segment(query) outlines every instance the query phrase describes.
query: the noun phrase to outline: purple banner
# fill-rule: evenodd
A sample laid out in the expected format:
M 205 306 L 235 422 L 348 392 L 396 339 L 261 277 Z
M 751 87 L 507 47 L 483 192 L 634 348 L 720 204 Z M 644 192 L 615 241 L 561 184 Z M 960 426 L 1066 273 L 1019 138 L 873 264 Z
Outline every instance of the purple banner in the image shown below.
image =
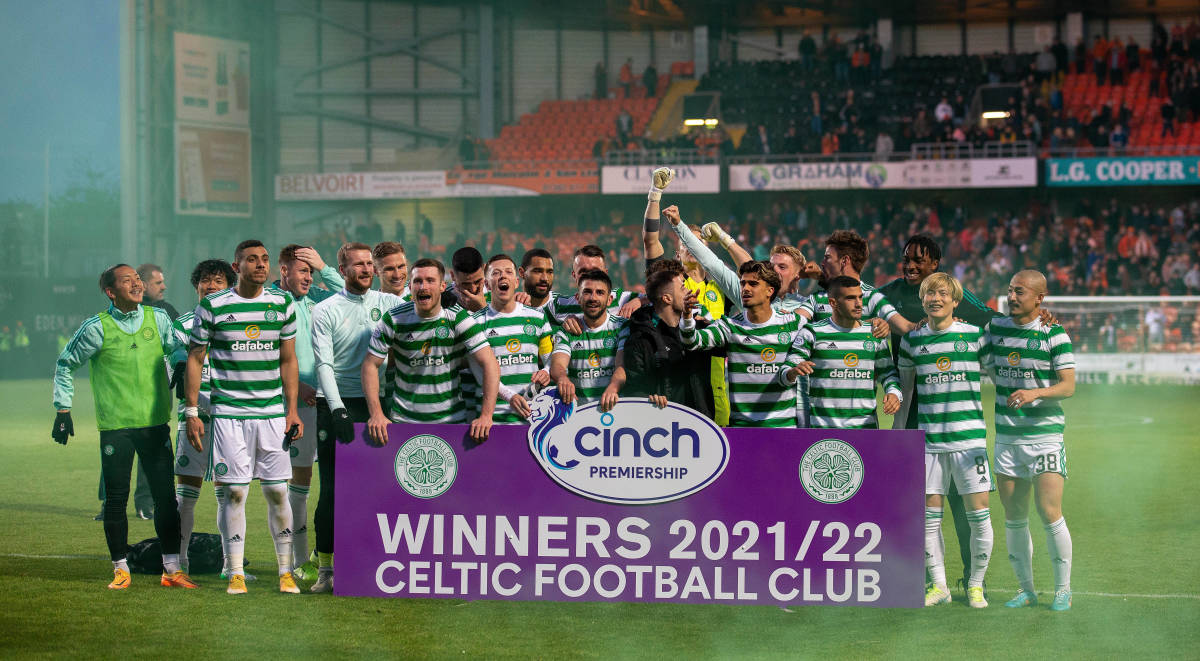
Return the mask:
M 643 400 L 625 399 L 610 413 L 600 413 L 594 404 L 575 408 L 543 395 L 535 399 L 532 425 L 496 425 L 486 443 L 474 446 L 466 437 L 468 425 L 391 424 L 389 443 L 377 448 L 359 440 L 336 448 L 336 594 L 357 596 L 486 599 L 920 607 L 923 603 L 923 433 L 916 431 L 878 431 L 718 428 L 683 406 L 657 410 Z

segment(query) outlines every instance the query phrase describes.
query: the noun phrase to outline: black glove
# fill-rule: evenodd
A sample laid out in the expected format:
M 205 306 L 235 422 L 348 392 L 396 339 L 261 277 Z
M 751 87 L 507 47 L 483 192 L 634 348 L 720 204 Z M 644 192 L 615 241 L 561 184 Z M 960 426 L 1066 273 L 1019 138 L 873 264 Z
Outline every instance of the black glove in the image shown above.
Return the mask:
M 334 435 L 337 441 L 344 444 L 352 442 L 355 438 L 353 422 L 346 408 L 342 407 L 331 412 Z
M 68 437 L 74 435 L 73 423 L 70 412 L 57 412 L 52 431 L 52 439 L 59 444 L 67 445 Z
M 283 441 L 283 447 L 285 450 L 290 448 L 292 443 L 299 438 L 300 434 L 298 425 L 292 425 L 285 434 Z
M 186 363 L 181 361 L 174 365 L 171 379 L 169 385 L 169 389 L 172 389 L 176 398 L 181 400 L 185 399 Z

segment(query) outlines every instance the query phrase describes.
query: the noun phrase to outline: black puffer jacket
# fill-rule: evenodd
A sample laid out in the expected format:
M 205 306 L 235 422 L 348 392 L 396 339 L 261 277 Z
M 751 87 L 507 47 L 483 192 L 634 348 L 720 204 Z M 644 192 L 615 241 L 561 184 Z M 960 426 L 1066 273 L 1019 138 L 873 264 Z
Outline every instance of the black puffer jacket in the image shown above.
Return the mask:
M 665 395 L 668 401 L 695 409 L 711 419 L 714 415 L 713 393 L 710 384 L 710 375 L 713 353 L 709 351 L 685 351 L 678 327 L 672 327 L 662 322 L 655 314 L 652 306 L 644 306 L 630 317 L 630 333 L 624 348 L 624 365 L 628 379 L 621 395 L 640 397 L 652 395 Z

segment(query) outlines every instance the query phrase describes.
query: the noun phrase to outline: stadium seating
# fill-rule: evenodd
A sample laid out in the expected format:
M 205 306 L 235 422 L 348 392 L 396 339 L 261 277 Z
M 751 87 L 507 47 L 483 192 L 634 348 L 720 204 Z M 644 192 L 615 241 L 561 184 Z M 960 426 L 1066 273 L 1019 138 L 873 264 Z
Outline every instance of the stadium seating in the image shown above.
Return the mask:
M 825 105 L 824 120 L 836 115 L 846 91 L 853 89 L 861 123 L 868 125 L 894 126 L 911 120 L 917 108 L 924 107 L 931 113 L 943 96 L 953 100 L 959 93 L 969 100 L 976 86 L 988 82 L 986 61 L 978 56 L 914 56 L 898 58 L 892 68 L 882 71 L 879 79 L 871 82 L 851 79 L 848 84 L 837 82 L 832 69 L 822 62 L 807 71 L 800 61 L 747 61 L 716 65 L 702 78 L 698 91 L 718 91 L 722 93 L 722 112 L 726 123 L 764 124 L 771 135 L 782 135 L 792 123 L 804 131 L 812 118 L 811 92 L 819 92 Z M 1030 54 L 1017 55 L 1017 71 L 1027 70 L 1034 56 Z
M 673 63 L 670 74 L 660 74 L 655 97 L 648 98 L 645 86 L 637 85 L 632 88 L 629 98 L 624 98 L 624 90 L 620 87 L 612 88 L 608 99 L 558 100 L 543 101 L 534 113 L 522 115 L 518 123 L 503 127 L 499 137 L 487 142 L 492 161 L 502 168 L 511 169 L 527 167 L 530 161 L 550 161 L 593 160 L 593 146 L 598 140 L 615 138 L 617 131 L 617 117 L 624 108 L 633 118 L 632 135 L 641 135 L 650 119 L 672 76 L 687 76 L 695 68 L 689 63 Z
M 1064 109 L 1069 117 L 1077 118 L 1082 124 L 1088 122 L 1092 111 L 1110 103 L 1114 114 L 1118 113 L 1124 102 L 1132 112 L 1129 129 L 1131 146 L 1149 147 L 1151 152 L 1167 153 L 1172 152 L 1178 147 L 1200 143 L 1200 126 L 1197 122 L 1187 123 L 1181 121 L 1182 109 L 1178 109 L 1174 135 L 1162 136 L 1162 120 L 1160 112 L 1162 96 L 1150 94 L 1150 85 L 1153 75 L 1148 69 L 1125 73 L 1125 85 L 1097 85 L 1095 75 L 1089 72 L 1068 74 L 1063 84 Z M 1143 62 L 1149 59 L 1148 55 L 1143 57 Z

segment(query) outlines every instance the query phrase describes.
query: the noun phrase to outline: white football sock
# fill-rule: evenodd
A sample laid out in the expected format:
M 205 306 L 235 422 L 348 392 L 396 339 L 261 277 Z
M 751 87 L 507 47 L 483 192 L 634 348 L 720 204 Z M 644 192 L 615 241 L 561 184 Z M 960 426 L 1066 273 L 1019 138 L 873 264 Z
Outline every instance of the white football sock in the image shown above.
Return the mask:
M 985 508 L 966 512 L 971 532 L 970 548 L 971 554 L 971 563 L 970 574 L 967 587 L 981 587 L 987 570 L 994 542 L 993 531 L 990 518 L 990 508 Z
M 1047 546 L 1052 564 L 1056 591 L 1070 590 L 1070 584 L 1073 548 L 1071 537 L 1064 518 L 1060 517 L 1057 521 L 1046 525 L 1045 529 L 1047 534 Z
M 1021 589 L 1031 593 L 1035 592 L 1032 570 L 1033 541 L 1028 526 L 1028 519 L 1020 520 L 1006 520 L 1006 543 L 1009 561 L 1013 569 Z
M 244 575 L 244 555 L 246 528 L 246 522 L 245 511 L 248 492 L 248 485 L 225 485 L 225 505 L 222 512 L 228 558 L 228 571 L 230 575 L 239 574 Z
M 292 520 L 292 513 L 287 492 L 287 484 L 283 482 L 268 483 L 263 481 L 261 487 L 268 505 L 269 526 L 272 534 L 277 557 L 278 571 L 280 575 L 292 571 L 292 545 L 293 541 Z
M 946 583 L 944 559 L 944 541 L 942 537 L 941 529 L 943 512 L 942 508 L 934 508 L 926 506 L 925 511 L 925 565 L 931 581 L 937 587 L 946 588 Z
M 310 486 L 306 485 L 288 484 L 288 500 L 292 510 L 293 532 L 293 566 L 299 566 L 308 561 L 309 550 L 307 522 L 307 505 Z
M 176 493 L 180 518 L 181 543 L 180 550 L 180 560 L 182 567 L 186 569 L 189 565 L 188 554 L 188 548 L 194 527 L 194 512 L 199 496 L 199 488 L 179 483 L 176 487 Z
M 223 558 L 223 564 L 222 571 L 227 573 L 229 569 L 229 554 L 225 531 L 224 513 L 226 493 L 224 485 L 214 485 L 214 495 L 216 499 L 217 507 L 217 518 L 216 522 L 222 550 Z

